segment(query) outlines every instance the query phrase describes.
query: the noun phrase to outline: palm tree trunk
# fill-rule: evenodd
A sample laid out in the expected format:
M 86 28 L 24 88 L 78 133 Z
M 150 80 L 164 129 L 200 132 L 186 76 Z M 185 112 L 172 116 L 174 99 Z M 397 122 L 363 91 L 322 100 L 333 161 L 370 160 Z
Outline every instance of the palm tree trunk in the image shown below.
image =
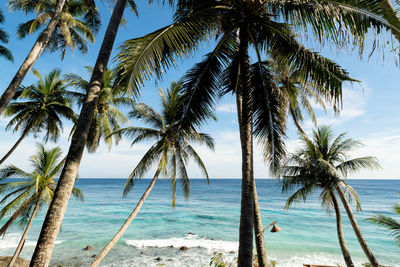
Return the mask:
M 26 58 L 13 78 L 8 87 L 3 94 L 0 99 L 0 113 L 1 115 L 15 94 L 16 91 L 20 86 L 22 82 L 26 75 L 37 60 L 43 51 L 51 37 L 59 21 L 60 15 L 66 0 L 58 0 L 54 13 L 54 14 L 46 28 L 40 35 Z
M 372 252 L 369 248 L 362 234 L 355 217 L 347 200 L 341 188 L 337 186 L 337 191 L 339 195 L 347 214 L 354 231 L 359 243 L 368 259 L 372 267 L 379 267 L 379 264 L 376 259 Z
M 149 194 L 153 188 L 159 176 L 161 170 L 161 166 L 159 166 L 150 184 L 138 202 L 135 208 L 121 227 L 111 240 L 103 249 L 94 259 L 91 264 L 90 267 L 94 267 L 98 265 L 102 260 L 109 252 L 115 245 L 125 232 L 136 216 L 139 212 L 144 202 Z
M 351 257 L 345 242 L 342 226 L 342 217 L 339 204 L 333 191 L 330 192 L 330 193 L 333 204 L 335 211 L 336 216 L 337 232 L 338 238 L 342 253 L 343 256 L 347 267 L 354 267 Z
M 10 218 L 2 227 L 0 230 L 0 236 L 4 235 L 10 225 L 22 214 L 28 205 L 32 200 L 34 196 L 31 197 L 23 202 L 22 204 L 17 210 Z
M 264 233 L 262 224 L 261 215 L 258 203 L 258 199 L 256 187 L 256 183 L 254 177 L 253 173 L 253 188 L 254 220 L 254 231 L 255 236 L 256 246 L 258 261 L 258 267 L 267 267 L 267 259 L 265 246 Z M 236 93 L 236 98 L 238 114 L 239 128 L 242 124 L 242 116 L 241 118 L 242 110 L 242 97 Z
M 250 68 L 248 52 L 248 47 L 249 37 L 247 32 L 248 28 L 246 23 L 241 29 L 239 35 L 240 44 L 239 47 L 239 60 L 241 63 L 240 68 L 242 88 L 242 112 L 241 116 L 242 124 L 240 127 L 241 144 L 242 154 L 242 184 L 241 207 L 240 225 L 239 232 L 239 244 L 238 267 L 252 267 L 253 245 L 253 229 L 254 223 L 253 208 L 253 193 L 252 146 L 252 95 L 250 85 Z
M 17 141 L 0 161 L 0 165 L 4 163 L 8 157 L 12 154 L 21 142 L 26 136 L 29 132 L 32 127 L 32 125 L 26 128 L 21 136 Z
M 53 199 L 47 213 L 30 265 L 35 267 L 48 266 L 56 238 L 62 222 L 73 187 L 87 139 L 88 133 L 97 103 L 97 94 L 100 90 L 103 76 L 106 70 L 107 66 L 118 29 L 126 6 L 127 0 L 117 0 L 105 34 L 92 75 L 89 88 L 87 92 L 87 97 L 83 106 L 78 120 L 77 127 L 73 135 L 66 162 L 55 191 Z
M 253 177 L 253 184 L 254 182 L 253 189 L 254 221 L 255 238 L 258 261 L 258 266 L 261 267 L 267 267 L 267 259 L 263 228 L 260 210 L 258 203 L 258 199 L 255 181 Z
M 38 195 L 38 201 L 37 199 L 36 204 L 32 214 L 30 218 L 23 234 L 16 249 L 12 258 L 8 266 L 8 267 L 12 267 L 15 263 L 22 249 L 24 244 L 30 227 L 37 212 L 39 208 L 40 200 L 40 191 Z

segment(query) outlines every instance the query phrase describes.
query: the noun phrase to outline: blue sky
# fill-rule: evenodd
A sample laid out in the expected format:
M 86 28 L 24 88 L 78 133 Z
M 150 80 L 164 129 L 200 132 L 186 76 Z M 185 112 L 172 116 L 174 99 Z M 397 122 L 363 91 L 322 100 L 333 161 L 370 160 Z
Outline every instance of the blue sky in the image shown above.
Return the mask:
M 351 137 L 361 140 L 365 145 L 354 152 L 353 156 L 371 155 L 378 157 L 383 169 L 374 171 L 365 171 L 352 175 L 351 178 L 400 178 L 400 108 L 399 101 L 400 69 L 395 65 L 396 53 L 391 50 L 391 43 L 387 44 L 384 52 L 378 52 L 368 59 L 368 48 L 363 59 L 359 58 L 357 49 L 338 50 L 320 46 L 308 41 L 308 48 L 313 49 L 334 60 L 350 72 L 352 77 L 363 82 L 352 84 L 346 84 L 344 90 L 344 107 L 339 117 L 335 117 L 330 110 L 326 113 L 316 106 L 319 124 L 332 124 L 337 133 L 347 131 Z M 217 104 L 218 121 L 209 123 L 203 127 L 202 131 L 212 134 L 216 141 L 216 151 L 212 152 L 200 147 L 197 148 L 205 162 L 211 177 L 220 178 L 239 178 L 241 159 L 234 98 L 227 96 Z M 79 173 L 81 177 L 110 177 L 126 178 L 150 144 L 143 143 L 131 148 L 128 139 L 108 151 L 107 146 L 102 145 L 96 154 L 84 154 Z M 88 77 L 84 66 L 93 66 L 111 13 L 111 1 L 99 1 L 103 24 L 102 29 L 97 36 L 95 44 L 89 46 L 89 52 L 85 55 L 68 53 L 65 60 L 61 62 L 59 53 L 44 53 L 34 66 L 41 72 L 48 72 L 55 68 L 61 69 L 63 74 L 74 72 Z M 172 9 L 155 4 L 149 6 L 147 1 L 137 1 L 139 6 L 139 19 L 127 10 L 125 14 L 128 23 L 120 28 L 114 48 L 118 47 L 125 40 L 144 35 L 170 23 L 172 15 Z M 1 7 L 6 19 L 2 26 L 11 36 L 8 46 L 12 51 L 15 59 L 13 64 L 0 57 L 0 92 L 5 89 L 36 39 L 37 33 L 22 40 L 15 38 L 16 26 L 32 17 L 21 12 L 8 12 L 6 3 Z M 167 88 L 171 81 L 178 80 L 188 68 L 201 59 L 203 54 L 210 49 L 205 43 L 194 57 L 179 61 L 179 68 L 168 71 L 161 82 L 150 81 L 143 87 L 140 101 L 157 108 L 158 102 L 158 88 Z M 42 140 L 40 136 L 35 139 L 29 135 L 21 144 L 7 162 L 28 169 L 27 157 L 35 152 L 34 142 Z M 19 137 L 19 133 L 12 134 L 12 130 L 4 131 L 8 118 L 0 117 L 0 124 L 0 150 L 3 155 Z M 260 178 L 269 177 L 268 169 L 258 152 L 255 157 L 255 177 Z M 287 147 L 290 152 L 298 146 L 296 131 L 289 120 Z M 63 134 L 57 143 L 65 152 L 69 148 L 68 136 L 71 125 L 66 122 Z M 192 177 L 201 177 L 201 173 L 192 163 L 188 169 Z M 382 45 L 390 40 L 389 33 L 377 36 Z M 29 73 L 22 84 L 29 85 L 35 82 L 34 77 Z M 304 126 L 309 133 L 312 129 L 313 124 L 306 119 Z M 367 40 L 367 47 L 372 47 L 372 37 Z M 48 146 L 52 147 L 56 145 L 49 142 Z M 114 49 L 114 57 L 118 49 Z M 111 62 L 111 68 L 116 63 Z M 261 150 L 256 145 L 256 151 Z

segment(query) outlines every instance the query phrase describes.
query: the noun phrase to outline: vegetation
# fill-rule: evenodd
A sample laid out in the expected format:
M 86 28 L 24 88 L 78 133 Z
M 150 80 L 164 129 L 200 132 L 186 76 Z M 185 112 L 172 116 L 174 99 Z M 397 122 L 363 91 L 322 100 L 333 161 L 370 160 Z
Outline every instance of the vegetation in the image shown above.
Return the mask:
M 124 189 L 124 195 L 127 195 L 133 186 L 136 179 L 141 179 L 148 170 L 155 164 L 156 166 L 156 171 L 150 184 L 144 193 L 133 211 L 115 236 L 95 258 L 90 267 L 96 267 L 118 241 L 136 216 L 140 210 L 145 200 L 153 188 L 159 176 L 162 175 L 170 177 L 172 189 L 172 205 L 175 206 L 177 177 L 179 178 L 182 189 L 186 197 L 189 197 L 190 187 L 190 182 L 186 167 L 189 159 L 192 159 L 200 168 L 208 180 L 209 178 L 206 168 L 201 158 L 192 146 L 192 144 L 203 144 L 214 150 L 214 141 L 209 135 L 199 132 L 192 126 L 190 132 L 182 128 L 178 123 L 181 118 L 184 107 L 183 102 L 184 95 L 181 94 L 181 85 L 173 82 L 165 97 L 163 90 L 160 90 L 161 102 L 161 112 L 159 113 L 144 103 L 136 104 L 133 109 L 129 114 L 130 118 L 139 119 L 152 128 L 142 127 L 131 127 L 120 129 L 112 134 L 121 134 L 128 137 L 133 138 L 132 146 L 143 141 L 156 141 L 141 159 L 129 176 Z
M 313 132 L 313 140 L 301 135 L 302 147 L 289 157 L 282 171 L 282 191 L 285 192 L 292 190 L 295 186 L 301 186 L 288 199 L 284 208 L 289 208 L 295 201 L 304 201 L 313 193 L 316 188 L 321 189 L 320 198 L 323 206 L 329 210 L 333 206 L 336 214 L 337 226 L 337 233 L 343 256 L 347 266 L 354 266 L 345 242 L 342 227 L 340 207 L 335 193 L 339 194 L 353 227 L 357 237 L 367 257 L 372 265 L 378 267 L 379 265 L 363 237 L 349 206 L 347 198 L 355 201 L 357 210 L 361 210 L 361 205 L 356 191 L 349 185 L 345 181 L 342 177 L 347 177 L 348 173 L 358 171 L 365 168 L 373 169 L 379 167 L 377 160 L 373 157 L 362 157 L 349 159 L 348 154 L 353 149 L 361 143 L 351 138 L 346 138 L 346 134 L 343 133 L 335 137 L 331 128 L 327 126 L 322 126 Z
M 22 249 L 30 227 L 36 215 L 44 207 L 49 205 L 53 198 L 55 187 L 55 179 L 60 173 L 64 160 L 60 160 L 62 152 L 58 147 L 48 150 L 41 144 L 37 144 L 37 153 L 29 158 L 33 169 L 31 172 L 27 172 L 14 165 L 10 165 L 0 169 L 0 181 L 6 181 L 0 184 L 0 194 L 4 196 L 0 201 L 6 205 L 0 210 L 0 219 L 12 213 L 11 217 L 1 229 L 3 235 L 9 227 L 15 220 L 19 219 L 19 225 L 26 227 L 13 256 L 8 266 L 13 266 Z M 78 188 L 73 188 L 73 196 L 81 201 L 85 200 L 83 194 Z M 22 177 L 27 179 L 20 181 L 13 181 L 7 182 L 7 179 L 15 177 Z
M 74 121 L 76 120 L 76 116 L 71 106 L 71 101 L 69 98 L 69 93 L 66 89 L 65 81 L 60 78 L 60 70 L 53 70 L 43 78 L 38 70 L 34 69 L 33 74 L 38 80 L 36 84 L 21 88 L 16 92 L 16 100 L 8 106 L 5 112 L 5 116 L 9 117 L 13 117 L 8 124 L 6 129 L 14 127 L 13 132 L 21 131 L 21 136 L 4 157 L 0 161 L 0 165 L 12 154 L 20 143 L 29 133 L 33 133 L 35 136 L 41 133 L 45 132 L 44 140 L 47 142 L 49 139 L 56 142 L 60 134 L 63 125 L 62 118 L 68 119 Z
M 366 220 L 370 222 L 380 226 L 386 228 L 389 233 L 396 241 L 399 245 L 400 247 L 400 223 L 399 221 L 392 217 L 380 214 L 378 214 Z M 397 215 L 400 215 L 400 204 L 396 204 L 394 207 L 394 210 Z
M 2 45 L 0 45 L 0 55 L 10 61 L 13 61 L 13 57 L 11 51 Z M 1 28 L 0 29 L 0 43 L 4 43 L 7 44 L 9 40 L 9 37 L 7 33 Z M 0 23 L 3 23 L 4 21 L 4 16 L 2 11 L 0 9 Z

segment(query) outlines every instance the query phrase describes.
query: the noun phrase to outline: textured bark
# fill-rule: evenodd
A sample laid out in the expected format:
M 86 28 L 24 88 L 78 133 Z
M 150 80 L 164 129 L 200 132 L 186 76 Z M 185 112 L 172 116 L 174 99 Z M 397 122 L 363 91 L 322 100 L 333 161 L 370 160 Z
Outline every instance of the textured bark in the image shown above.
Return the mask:
M 0 230 L 0 236 L 4 235 L 10 225 L 22 214 L 34 197 L 33 195 L 32 197 L 31 197 L 23 202 L 22 204 L 18 209 L 2 227 Z
M 359 243 L 368 259 L 372 267 L 379 267 L 379 265 L 375 257 L 372 252 L 369 248 L 362 234 L 355 217 L 347 200 L 341 188 L 337 186 L 337 191 L 339 195 L 347 214 L 354 231 Z
M 254 182 L 253 190 L 254 220 L 254 225 L 255 237 L 257 254 L 258 262 L 258 266 L 261 267 L 266 267 L 268 266 L 267 261 L 266 249 L 265 244 L 264 234 L 260 210 L 258 203 L 258 199 L 255 181 L 253 177 L 253 184 Z
M 124 223 L 119 230 L 111 240 L 94 259 L 90 266 L 90 267 L 94 267 L 98 265 L 102 260 L 116 244 L 125 232 L 136 216 L 139 212 L 144 202 L 149 194 L 153 188 L 159 176 L 161 169 L 159 166 L 150 184 L 138 202 L 135 208 Z
M 25 243 L 26 238 L 31 225 L 34 219 L 39 208 L 40 200 L 40 192 L 38 195 L 38 199 L 36 202 L 35 207 L 30 218 L 23 234 L 16 249 L 12 258 L 8 266 L 8 267 L 12 267 L 15 263 Z
M 249 37 L 247 32 L 248 28 L 247 24 L 242 26 L 239 35 L 240 44 L 239 47 L 239 60 L 241 63 L 240 68 L 242 88 L 242 112 L 241 116 L 242 124 L 240 129 L 242 156 L 242 184 L 241 207 L 240 225 L 239 232 L 239 244 L 238 267 L 252 267 L 253 241 L 253 227 L 254 223 L 253 208 L 253 189 L 252 152 L 252 117 L 253 113 L 252 108 L 252 95 L 250 85 L 250 68 L 248 50 Z
M 26 75 L 35 63 L 43 51 L 50 39 L 56 28 L 57 24 L 59 21 L 62 10 L 66 0 L 58 0 L 54 14 L 46 28 L 40 35 L 33 46 L 28 55 L 20 67 L 7 88 L 4 92 L 0 99 L 0 113 L 1 115 L 15 94 L 17 89 L 19 88 L 22 82 Z
M 97 95 L 100 90 L 103 76 L 107 68 L 107 66 L 118 29 L 126 6 L 127 0 L 117 0 L 105 34 L 91 78 L 86 100 L 81 110 L 76 129 L 73 135 L 66 161 L 54 194 L 54 197 L 49 208 L 33 255 L 31 261 L 30 266 L 48 266 L 56 238 L 62 222 L 77 174 L 92 120 L 97 103 Z
M 0 161 L 0 165 L 4 163 L 8 157 L 12 154 L 21 142 L 26 136 L 29 132 L 32 127 L 33 126 L 29 126 L 28 128 L 24 130 L 23 134 L 21 136 L 17 141 L 7 153 Z
M 352 260 L 345 241 L 342 226 L 342 217 L 339 204 L 334 193 L 334 192 L 331 191 L 330 193 L 333 204 L 335 211 L 337 228 L 337 232 L 338 238 L 342 253 L 344 259 L 347 267 L 354 267 Z

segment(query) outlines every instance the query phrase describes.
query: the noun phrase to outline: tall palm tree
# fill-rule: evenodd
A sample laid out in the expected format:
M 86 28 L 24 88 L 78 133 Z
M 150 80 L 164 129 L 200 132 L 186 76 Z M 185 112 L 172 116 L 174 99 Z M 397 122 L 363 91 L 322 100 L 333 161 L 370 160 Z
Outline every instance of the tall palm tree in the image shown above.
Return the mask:
M 185 76 L 183 84 L 188 103 L 184 118 L 198 118 L 197 124 L 211 113 L 217 96 L 222 70 L 228 66 L 235 75 L 231 75 L 230 91 L 239 94 L 242 103 L 240 132 L 242 151 L 242 194 L 238 266 L 252 266 L 253 226 L 252 133 L 263 140 L 267 157 L 276 173 L 284 154 L 283 144 L 284 132 L 279 122 L 281 106 L 277 90 L 271 91 L 270 81 L 263 79 L 262 55 L 271 53 L 281 61 L 287 60 L 291 66 L 305 68 L 306 80 L 311 78 L 317 83 L 326 83 L 331 100 L 339 102 L 341 95 L 341 83 L 349 77 L 337 65 L 304 48 L 295 38 L 288 25 L 281 21 L 290 21 L 298 29 L 305 33 L 311 28 L 318 40 L 322 42 L 327 40 L 339 46 L 347 42 L 344 37 L 351 33 L 355 43 L 362 45 L 367 29 L 371 27 L 381 28 L 389 25 L 383 18 L 382 10 L 378 3 L 370 1 L 288 1 L 284 0 L 270 1 L 252 1 L 248 0 L 222 1 L 217 0 L 205 1 L 178 1 L 174 23 L 140 38 L 128 40 L 121 46 L 121 51 L 117 57 L 119 64 L 117 69 L 121 78 L 120 82 L 135 91 L 148 79 L 154 75 L 161 76 L 167 69 L 175 64 L 174 57 L 183 57 L 193 53 L 201 41 L 216 39 L 215 49 L 210 53 Z M 249 49 L 254 49 L 256 65 L 259 81 L 258 85 L 262 98 L 255 97 L 251 88 L 251 71 Z M 261 100 L 256 106 L 251 102 Z
M 180 178 L 182 189 L 188 198 L 190 189 L 189 177 L 185 167 L 190 158 L 200 167 L 208 181 L 209 177 L 207 171 L 203 162 L 197 153 L 191 145 L 191 143 L 205 144 L 212 149 L 214 148 L 214 142 L 212 138 L 206 134 L 197 132 L 195 128 L 188 132 L 181 128 L 177 122 L 181 119 L 181 115 L 184 107 L 183 105 L 180 85 L 176 83 L 172 83 L 171 87 L 167 92 L 166 97 L 161 89 L 160 93 L 162 100 L 162 109 L 160 113 L 145 104 L 136 104 L 132 112 L 129 113 L 130 117 L 139 119 L 151 126 L 151 128 L 139 127 L 130 127 L 118 130 L 116 133 L 134 138 L 132 145 L 145 140 L 154 140 L 155 142 L 146 153 L 129 176 L 124 189 L 124 195 L 127 195 L 134 184 L 134 180 L 142 178 L 147 171 L 156 163 L 156 171 L 150 184 L 142 196 L 135 208 L 116 234 L 112 239 L 95 258 L 90 266 L 93 267 L 98 265 L 122 236 L 134 219 L 140 210 L 145 200 L 153 188 L 159 176 L 162 175 L 169 176 L 171 180 L 172 190 L 172 205 L 175 206 L 176 188 L 177 178 Z
M 387 229 L 392 237 L 396 240 L 400 247 L 400 221 L 399 221 L 392 217 L 384 215 L 378 214 L 374 216 L 366 219 L 368 221 L 383 227 Z M 400 204 L 395 204 L 394 209 L 395 213 L 400 216 Z
M 6 58 L 7 60 L 12 61 L 13 61 L 13 57 L 11 51 L 2 45 L 0 45 L 0 56 L 2 56 Z M 9 37 L 7 33 L 1 28 L 0 29 L 0 42 L 6 44 L 8 43 Z M 4 21 L 4 16 L 2 11 L 0 9 L 0 23 L 3 23 Z
M 17 35 L 19 38 L 23 38 L 38 31 L 47 24 L 46 28 L 41 33 L 24 61 L 11 81 L 9 85 L 0 98 L 0 114 L 3 112 L 21 84 L 26 75 L 35 63 L 43 51 L 47 48 L 50 52 L 60 50 L 62 58 L 64 59 L 67 48 L 76 49 L 83 53 L 87 52 L 87 45 L 86 40 L 94 43 L 94 34 L 99 29 L 100 23 L 99 15 L 97 9 L 93 0 L 39 0 L 35 1 L 27 0 L 8 0 L 9 7 L 13 10 L 19 10 L 27 13 L 34 13 L 37 17 L 19 25 Z
M 79 166 L 90 129 L 91 123 L 96 111 L 98 94 L 101 88 L 101 84 L 105 73 L 112 50 L 117 32 L 127 3 L 136 14 L 137 12 L 134 0 L 118 0 L 115 4 L 109 23 L 105 32 L 105 34 L 91 77 L 89 86 L 86 95 L 85 103 L 83 105 L 76 125 L 76 129 L 72 137 L 71 144 L 67 155 L 65 164 L 59 180 L 54 198 L 49 208 L 34 252 L 31 261 L 30 266 L 48 266 L 57 235 L 63 219 L 79 167 Z
M 117 106 L 133 104 L 130 98 L 123 95 L 118 88 L 114 87 L 115 73 L 111 70 L 107 70 L 104 74 L 98 98 L 94 117 L 92 121 L 87 142 L 87 148 L 89 152 L 95 152 L 99 145 L 102 139 L 108 146 L 110 150 L 113 142 L 117 143 L 121 137 L 120 135 L 114 135 L 110 137 L 111 133 L 116 131 L 121 128 L 121 124 L 129 123 L 129 120 L 125 116 L 118 108 Z M 73 96 L 77 101 L 80 106 L 82 106 L 85 100 L 87 90 L 89 86 L 89 82 L 77 74 L 67 74 L 64 78 L 70 85 L 80 90 L 79 92 L 72 92 Z M 89 73 L 93 73 L 93 68 L 87 66 Z M 71 136 L 76 128 L 76 126 L 74 126 L 71 132 Z
M 290 190 L 295 186 L 300 185 L 300 188 L 292 195 L 287 200 L 285 207 L 288 208 L 296 201 L 304 201 L 318 188 L 322 190 L 320 196 L 323 206 L 329 208 L 333 206 L 336 214 L 337 228 L 337 232 L 344 259 L 347 266 L 354 266 L 347 248 L 345 242 L 342 230 L 341 214 L 339 205 L 335 194 L 338 193 L 351 222 L 352 212 L 349 216 L 348 208 L 351 212 L 347 198 L 354 199 L 358 210 L 362 209 L 356 191 L 344 181 L 348 173 L 357 171 L 361 169 L 368 168 L 372 169 L 380 167 L 375 157 L 362 157 L 349 159 L 348 153 L 361 143 L 351 138 L 347 138 L 345 133 L 341 134 L 335 138 L 331 127 L 323 126 L 314 131 L 312 140 L 301 134 L 301 139 L 303 146 L 290 156 L 285 166 L 282 171 L 283 179 L 282 191 L 286 192 Z M 373 266 L 380 266 L 363 238 L 359 242 L 369 260 Z M 362 236 L 360 229 L 353 227 L 357 237 Z
M 10 165 L 0 169 L 0 180 L 3 181 L 10 178 L 17 177 L 26 179 L 17 182 L 13 181 L 7 182 L 0 184 L 0 194 L 6 195 L 0 201 L 1 204 L 6 204 L 0 212 L 0 219 L 11 213 L 14 214 L 10 217 L 15 219 L 20 218 L 20 225 L 27 225 L 12 258 L 8 266 L 13 266 L 22 249 L 30 227 L 35 217 L 40 210 L 51 202 L 54 194 L 55 177 L 59 174 L 63 165 L 63 161 L 59 162 L 62 153 L 59 147 L 48 150 L 41 144 L 37 144 L 37 153 L 29 158 L 33 168 L 32 172 L 27 172 L 14 165 Z M 84 200 L 83 194 L 78 188 L 73 188 L 73 196 L 82 201 Z M 9 226 L 12 222 L 7 224 Z
M 33 73 L 38 80 L 36 84 L 18 90 L 16 95 L 18 99 L 9 105 L 5 112 L 5 116 L 13 116 L 6 128 L 7 129 L 14 127 L 13 131 L 22 133 L 20 137 L 5 156 L 0 160 L 0 165 L 10 156 L 25 137 L 30 133 L 37 135 L 44 131 L 45 133 L 45 141 L 51 140 L 56 141 L 62 129 L 62 117 L 73 121 L 77 120 L 71 106 L 71 101 L 68 97 L 68 92 L 64 81 L 60 77 L 60 70 L 53 70 L 43 78 L 38 70 L 34 69 Z

